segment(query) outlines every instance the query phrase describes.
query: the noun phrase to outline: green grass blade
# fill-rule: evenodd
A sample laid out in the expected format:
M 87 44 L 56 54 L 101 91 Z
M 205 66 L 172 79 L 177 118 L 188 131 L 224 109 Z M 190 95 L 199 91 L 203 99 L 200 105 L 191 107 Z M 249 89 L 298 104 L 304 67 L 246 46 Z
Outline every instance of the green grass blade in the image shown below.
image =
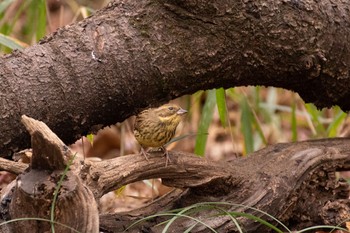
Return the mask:
M 267 91 L 266 104 L 273 107 L 268 108 L 269 112 L 269 114 L 275 114 L 275 107 L 278 103 L 279 96 L 278 95 L 277 88 L 272 87 L 268 87 L 270 88 L 267 88 Z M 261 103 L 260 101 L 259 105 Z
M 267 145 L 267 139 L 266 139 L 262 129 L 261 124 L 259 120 L 257 115 L 253 109 L 252 113 L 252 117 L 253 115 L 252 119 L 255 126 L 258 134 L 260 138 L 264 144 L 265 145 Z M 253 145 L 253 149 L 254 151 L 254 147 Z M 251 107 L 250 109 L 252 109 Z
M 16 23 L 19 18 L 23 13 L 26 8 L 27 10 L 28 4 L 29 6 L 30 1 L 24 1 L 23 4 L 20 5 L 18 10 L 16 10 L 15 15 L 11 20 L 12 21 L 7 22 L 3 22 L 2 26 L 1 24 L 0 27 L 0 31 L 5 35 L 10 35 L 12 31 L 15 26 Z M 0 48 L 6 52 L 12 52 L 10 51 Z M 21 34 L 22 32 L 22 36 L 23 34 L 23 30 L 22 30 Z
M 298 137 L 297 123 L 296 108 L 296 103 L 293 101 L 292 105 L 291 120 L 292 139 L 293 142 L 296 142 Z
M 224 215 L 229 216 L 231 220 L 234 224 L 239 232 L 239 233 L 243 233 L 243 230 L 240 225 L 236 218 L 229 213 L 229 212 L 222 208 L 216 207 L 216 209 L 217 209 L 224 213 Z
M 47 20 L 46 15 L 46 0 L 42 0 L 38 1 L 35 1 L 37 6 L 37 27 L 35 35 L 36 35 L 36 40 L 38 41 L 43 38 L 46 34 L 46 24 Z
M 202 221 L 201 221 L 198 219 L 187 215 L 176 213 L 159 213 L 157 214 L 148 216 L 133 223 L 124 230 L 124 232 L 126 232 L 136 225 L 147 220 L 157 217 L 166 216 L 181 217 L 183 217 L 188 218 L 197 222 L 203 225 L 211 231 L 212 232 L 218 232 L 207 224 Z M 163 230 L 162 232 L 167 232 Z
M 207 134 L 210 123 L 212 120 L 215 104 L 216 106 L 216 94 L 215 90 L 210 90 L 207 92 L 207 96 L 206 101 L 203 108 L 201 117 L 198 129 L 198 135 L 197 133 L 195 148 L 194 153 L 200 156 L 204 156 L 207 139 L 208 135 Z
M 266 88 L 266 100 L 265 100 L 260 97 L 255 97 L 254 100 L 254 106 L 252 107 L 257 113 L 265 123 L 275 123 L 274 119 L 276 116 L 276 107 L 278 102 L 277 89 L 272 87 L 268 87 L 270 88 Z M 262 95 L 260 89 L 255 89 L 254 93 L 261 95 Z
M 268 213 L 253 207 L 248 206 L 243 204 L 237 204 L 225 202 L 204 202 L 202 203 L 198 203 L 195 205 L 226 205 L 240 207 L 246 208 L 252 210 L 253 210 L 266 216 L 270 218 L 274 221 L 275 221 L 284 228 L 287 232 L 291 233 L 291 232 L 286 225 L 285 225 L 279 220 L 273 216 L 269 214 Z
M 183 232 L 184 233 L 191 233 L 193 228 L 197 225 L 198 225 L 198 222 L 195 223 Z
M 0 14 L 2 14 L 12 2 L 16 1 L 14 0 L 5 0 L 1 2 L 0 3 Z
M 226 97 L 224 88 L 218 88 L 220 89 L 216 89 L 216 100 L 219 116 L 222 126 L 225 127 L 227 126 L 227 112 Z
M 54 192 L 54 195 L 50 210 L 50 214 L 51 228 L 51 232 L 54 233 L 55 231 L 54 225 L 55 211 L 55 207 L 57 200 L 58 194 L 61 187 L 63 181 L 66 176 L 66 175 L 76 156 L 76 152 L 70 160 L 69 160 L 67 165 L 58 183 Z
M 39 41 L 39 40 L 45 36 L 46 32 L 46 25 L 47 21 L 46 16 L 46 1 L 44 0 L 32 0 L 26 2 L 30 2 L 30 3 L 29 7 L 25 9 L 25 12 L 27 17 L 27 21 L 23 28 L 23 34 L 27 37 L 30 42 L 31 43 Z
M 162 222 L 158 225 L 162 225 L 166 224 L 165 228 L 163 228 L 163 232 L 167 232 L 170 228 L 170 226 L 174 221 L 180 217 L 188 218 L 193 220 L 200 224 L 202 224 L 212 231 L 214 232 L 216 231 L 205 223 L 189 215 L 199 213 L 203 214 L 203 211 L 208 210 L 214 210 L 219 211 L 219 213 L 211 216 L 213 217 L 218 216 L 226 216 L 230 217 L 234 224 L 236 225 L 239 232 L 244 232 L 239 225 L 238 221 L 235 218 L 236 216 L 241 217 L 245 217 L 261 223 L 277 232 L 284 232 L 275 226 L 264 220 L 259 217 L 249 214 L 240 212 L 236 212 L 232 211 L 230 212 L 223 209 L 223 206 L 231 206 L 240 207 L 260 213 L 274 221 L 285 229 L 285 231 L 291 233 L 291 232 L 283 223 L 273 216 L 267 213 L 256 208 L 252 207 L 242 204 L 236 204 L 225 202 L 204 202 L 200 203 L 197 203 L 187 207 L 171 210 L 165 213 L 161 213 L 146 217 L 135 222 L 128 227 L 125 231 L 127 231 L 132 227 L 144 221 L 148 220 L 152 218 L 163 216 L 173 216 L 173 218 Z M 194 225 L 190 225 L 187 231 L 190 231 Z M 210 218 L 210 216 L 207 217 Z
M 230 88 L 226 90 L 226 93 L 229 98 L 236 102 L 239 102 L 239 100 L 242 96 L 236 92 L 237 91 L 233 88 Z
M 255 102 L 253 102 L 255 106 L 259 106 L 259 105 L 261 102 L 261 87 L 259 86 L 250 87 L 252 88 L 252 93 L 253 101 Z
M 51 220 L 42 218 L 32 217 L 26 217 L 24 218 L 19 218 L 10 220 L 3 222 L 0 223 L 0 227 L 1 226 L 15 222 L 22 221 L 40 221 L 53 223 L 64 227 L 68 229 L 73 232 L 77 233 L 81 233 L 80 232 L 69 226 L 58 222 L 52 222 Z
M 229 212 L 229 214 L 234 216 L 237 217 L 237 216 L 240 217 L 245 217 L 258 222 L 279 233 L 283 233 L 283 231 L 273 225 L 262 219 L 253 215 L 245 213 L 237 212 Z
M 318 225 L 320 226 L 314 226 L 306 228 L 302 230 L 295 232 L 297 233 L 301 233 L 305 232 L 310 231 L 314 232 L 314 230 L 323 229 L 332 229 L 332 231 L 336 230 L 340 230 L 346 232 L 350 232 L 350 231 L 344 228 L 336 226 L 322 225 Z
M 188 133 L 190 134 L 181 135 L 172 139 L 167 143 L 163 146 L 165 147 L 174 142 L 179 141 L 183 139 L 188 137 L 192 137 L 197 135 L 199 134 L 192 133 Z M 203 135 L 208 135 L 208 133 L 204 133 Z
M 13 50 L 16 49 L 21 49 L 23 48 L 19 43 L 18 44 L 16 40 L 8 36 L 4 35 L 0 33 L 0 44 L 5 46 Z
M 341 109 L 338 109 L 338 112 L 329 126 L 328 125 L 327 132 L 327 136 L 330 137 L 336 137 L 338 134 L 340 125 L 343 123 L 347 116 L 346 112 L 345 114 Z
M 163 232 L 163 233 L 167 232 L 170 226 L 175 220 L 179 218 L 178 216 L 186 217 L 194 213 L 200 213 L 204 211 L 202 210 L 215 209 L 218 207 L 211 205 L 202 205 L 194 204 L 187 207 L 171 211 L 168 212 L 170 213 L 172 212 L 176 214 L 172 219 L 168 220 L 167 225 L 164 227 Z M 209 226 L 202 222 L 198 220 L 197 222 L 205 226 L 209 229 L 215 232 L 217 232 Z
M 91 134 L 86 135 L 87 140 L 89 141 L 92 146 L 93 146 L 94 138 L 94 134 L 90 133 Z
M 252 113 L 250 109 L 250 107 L 246 99 L 243 99 L 241 102 L 241 107 L 242 111 L 241 116 L 241 129 L 244 139 L 244 154 L 246 154 L 250 153 L 254 151 L 254 144 L 253 135 L 252 124 L 254 120 L 253 119 Z
M 305 104 L 305 107 L 308 113 L 311 117 L 312 120 L 315 125 L 315 129 L 316 129 L 317 136 L 326 136 L 326 130 L 322 123 L 321 123 L 320 119 L 322 116 L 322 111 L 320 111 L 314 106 L 316 105 L 310 104 Z
M 196 207 L 193 205 L 185 208 L 184 208 L 173 216 L 167 223 L 163 229 L 162 233 L 166 233 L 170 227 L 175 221 L 176 220 L 180 217 L 182 216 L 190 216 L 188 215 L 189 214 L 185 215 L 185 211 L 186 212 Z

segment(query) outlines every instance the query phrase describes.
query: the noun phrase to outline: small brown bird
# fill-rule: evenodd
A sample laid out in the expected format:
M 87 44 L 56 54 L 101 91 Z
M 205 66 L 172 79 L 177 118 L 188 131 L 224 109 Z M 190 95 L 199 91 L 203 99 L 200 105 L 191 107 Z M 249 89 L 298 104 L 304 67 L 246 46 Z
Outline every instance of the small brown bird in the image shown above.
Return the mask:
M 134 127 L 134 136 L 141 146 L 141 152 L 145 157 L 148 161 L 147 153 L 144 149 L 144 147 L 157 147 L 162 149 L 166 158 L 166 167 L 169 160 L 170 161 L 168 153 L 164 145 L 170 141 L 174 137 L 176 129 L 181 120 L 183 115 L 188 112 L 175 104 L 166 104 L 158 108 L 151 108 L 143 111 L 136 116 Z

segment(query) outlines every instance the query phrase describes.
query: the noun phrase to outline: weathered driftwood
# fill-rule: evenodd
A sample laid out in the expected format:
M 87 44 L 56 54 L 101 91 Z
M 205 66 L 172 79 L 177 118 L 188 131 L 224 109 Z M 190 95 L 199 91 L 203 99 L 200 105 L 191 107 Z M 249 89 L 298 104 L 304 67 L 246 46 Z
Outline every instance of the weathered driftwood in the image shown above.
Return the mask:
M 156 202 L 141 212 L 140 218 L 165 210 L 182 207 L 195 203 L 211 201 L 220 202 L 224 201 L 256 208 L 270 214 L 293 228 L 324 224 L 331 224 L 336 225 L 349 218 L 350 214 L 349 185 L 345 182 L 337 179 L 335 175 L 335 171 L 350 170 L 350 139 L 326 139 L 320 140 L 273 145 L 256 152 L 247 157 L 224 163 L 209 162 L 196 156 L 179 152 L 171 152 L 172 163 L 165 168 L 162 156 L 152 156 L 149 163 L 136 155 L 128 156 L 128 159 L 121 158 L 94 164 L 92 171 L 104 171 L 98 182 L 89 187 L 97 186 L 107 188 L 104 182 L 108 180 L 109 185 L 108 189 L 119 187 L 131 180 L 136 181 L 135 177 L 140 176 L 142 172 L 148 178 L 162 177 L 164 185 L 186 189 L 181 195 L 169 196 L 172 201 L 161 200 L 164 204 L 160 205 Z M 124 229 L 135 221 L 137 212 L 101 216 L 101 227 L 115 233 Z M 220 231 L 230 231 L 234 229 L 232 221 L 224 216 L 215 218 L 208 218 L 207 223 Z M 241 219 L 241 223 L 248 232 L 265 232 L 268 230 L 255 222 Z M 173 225 L 173 232 L 181 232 L 191 225 L 191 220 L 183 218 Z M 160 227 L 153 227 L 164 218 L 160 218 L 148 223 L 143 223 L 138 227 L 147 228 L 152 232 L 157 232 Z M 247 207 L 239 206 L 232 206 L 227 210 L 234 211 L 246 211 L 251 212 Z M 203 226 L 198 226 L 194 231 L 208 230 Z M 116 180 L 115 186 L 111 187 L 110 180 Z M 258 213 L 253 214 L 271 220 Z M 136 228 L 136 233 L 141 228 Z M 111 219 L 115 219 L 114 223 Z
M 337 225 L 350 218 L 349 185 L 342 180 L 336 178 L 335 171 L 341 171 L 350 170 L 350 139 L 338 138 L 272 145 L 245 158 L 239 158 L 223 163 L 212 162 L 188 153 L 170 151 L 171 163 L 165 168 L 165 158 L 156 152 L 151 154 L 148 162 L 142 155 L 129 155 L 100 162 L 87 162 L 77 161 L 67 175 L 65 191 L 60 194 L 64 196 L 58 200 L 58 216 L 71 214 L 73 210 L 84 211 L 84 216 L 92 216 L 95 226 L 98 215 L 96 208 L 89 208 L 86 203 L 95 203 L 94 198 L 98 200 L 103 194 L 135 181 L 152 178 L 162 178 L 163 184 L 177 188 L 172 192 L 142 208 L 128 212 L 112 214 L 100 214 L 100 229 L 109 232 L 121 232 L 137 220 L 152 214 L 201 202 L 225 202 L 239 205 L 221 206 L 227 210 L 251 213 L 275 224 L 278 224 L 261 213 L 249 209 L 249 207 L 256 208 L 269 214 L 280 220 L 292 229 L 319 224 L 328 224 Z M 42 152 L 48 155 L 63 156 L 62 164 L 52 166 L 53 163 L 46 162 L 41 164 L 50 167 L 49 172 L 38 171 L 32 167 L 24 173 L 25 165 L 22 165 L 24 174 L 19 175 L 14 194 L 9 193 L 6 198 L 10 203 L 10 218 L 19 217 L 25 217 L 24 213 L 43 217 L 44 213 L 40 209 L 49 206 L 44 200 L 51 204 L 52 192 L 57 182 L 57 178 L 66 164 L 69 153 L 64 148 L 66 154 L 52 152 L 66 147 L 59 140 L 55 146 L 54 141 L 47 140 L 48 146 Z M 228 231 L 234 231 L 235 227 L 229 218 L 220 216 L 202 218 L 207 224 L 221 232 Z M 133 227 L 130 231 L 138 232 L 143 229 L 149 232 L 159 232 L 161 228 L 157 223 L 164 221 L 164 217 L 159 217 Z M 267 232 L 265 228 L 258 223 L 242 218 L 237 218 L 246 232 Z M 181 218 L 172 225 L 171 232 L 182 232 L 194 223 L 191 219 Z M 31 201 L 30 206 L 36 211 L 22 212 L 27 206 L 20 206 L 17 201 L 25 195 Z M 191 232 L 198 232 L 208 230 L 202 225 L 198 224 Z M 40 190 L 40 196 L 33 192 L 40 183 L 47 189 Z M 64 198 L 72 195 L 81 196 L 84 191 L 89 198 Z M 4 165 L 0 160 L 0 167 L 10 171 L 9 164 Z M 67 199 L 75 202 L 60 208 Z M 41 137 L 42 133 L 32 133 L 33 138 Z M 27 227 L 28 222 L 22 222 L 20 227 Z M 18 173 L 18 166 L 14 166 L 13 171 Z M 81 221 L 93 221 L 86 217 Z M 200 214 L 209 216 L 210 212 Z M 45 197 L 44 192 L 50 193 Z M 19 180 L 23 184 L 18 186 Z M 6 212 L 4 205 L 2 212 Z M 58 170 L 53 171 L 56 166 Z
M 43 123 L 27 117 L 23 116 L 22 121 L 32 136 L 32 142 L 33 154 L 31 163 L 28 170 L 23 171 L 11 185 L 13 188 L 6 193 L 2 193 L 2 201 L 7 200 L 7 205 L 2 207 L 2 213 L 6 213 L 6 220 L 24 218 L 39 218 L 50 219 L 50 212 L 55 190 L 61 177 L 69 163 L 69 161 L 73 159 L 73 155 L 67 146 Z M 77 174 L 77 161 L 71 166 L 71 170 L 66 174 L 66 178 L 62 181 L 55 207 L 54 216 L 54 221 L 65 225 L 65 226 L 55 224 L 55 232 L 71 232 L 66 226 L 73 228 L 80 232 L 98 232 L 99 223 L 97 205 L 91 191 L 85 187 Z M 49 232 L 51 228 L 50 222 L 37 220 L 23 220 L 7 224 L 1 228 L 2 232 Z M 18 166 L 14 170 L 18 173 Z M 24 169 L 24 165 L 20 166 Z

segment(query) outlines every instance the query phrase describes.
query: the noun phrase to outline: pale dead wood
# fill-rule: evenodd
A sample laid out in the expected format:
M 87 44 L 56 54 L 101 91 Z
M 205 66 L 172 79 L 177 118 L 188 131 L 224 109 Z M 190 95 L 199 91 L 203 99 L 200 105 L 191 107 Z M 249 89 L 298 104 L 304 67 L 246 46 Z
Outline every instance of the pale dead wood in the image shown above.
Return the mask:
M 165 185 L 189 190 L 173 203 L 173 208 L 183 207 L 200 202 L 213 201 L 219 202 L 224 200 L 230 203 L 235 203 L 245 206 L 230 206 L 227 210 L 240 212 L 244 211 L 251 212 L 248 207 L 254 207 L 266 212 L 283 221 L 294 221 L 299 222 L 300 226 L 308 226 L 326 223 L 336 225 L 350 216 L 350 211 L 349 184 L 335 178 L 334 171 L 350 170 L 350 154 L 349 139 L 327 139 L 294 143 L 278 144 L 253 153 L 247 158 L 237 159 L 229 163 L 221 164 L 212 163 L 187 153 L 175 152 L 169 152 L 173 161 L 166 169 L 164 165 L 164 158 L 154 153 L 149 164 L 142 156 L 133 155 L 91 165 L 91 171 L 99 185 L 97 189 L 106 191 L 110 188 L 145 178 L 152 178 L 161 177 Z M 127 221 L 129 215 L 125 214 L 106 215 L 106 219 L 119 218 L 123 219 L 111 225 L 111 221 L 102 220 L 106 229 L 124 229 L 138 219 L 135 215 L 129 216 L 131 221 Z M 206 222 L 217 230 L 231 229 L 235 228 L 228 217 L 217 217 Z M 245 219 L 240 219 L 242 226 L 250 232 L 263 232 L 267 231 L 255 222 Z M 183 219 L 174 225 L 175 232 L 180 232 L 185 230 L 184 226 L 189 226 L 194 223 L 187 219 Z M 157 232 L 161 229 L 154 224 L 165 219 L 159 218 L 147 224 L 143 222 L 142 227 L 149 226 L 151 232 Z M 147 213 L 150 215 L 165 210 L 153 203 L 153 209 L 149 208 Z M 205 231 L 205 227 L 199 225 L 194 231 Z M 92 182 L 89 186 L 96 190 L 96 185 Z M 98 174 L 94 171 L 102 168 L 102 172 Z M 262 214 L 253 212 L 256 215 L 265 218 Z M 335 209 L 339 210 L 339 214 L 334 215 Z M 322 219 L 318 214 L 322 210 Z M 136 233 L 142 228 L 135 228 Z M 311 197 L 315 201 L 308 201 Z M 309 211 L 314 208 L 315 212 Z M 145 176 L 140 175 L 141 171 Z M 171 208 L 171 204 L 167 208 Z
M 26 164 L 18 162 L 11 161 L 6 159 L 0 158 L 0 171 L 7 171 L 14 174 L 18 175 L 24 172 L 24 170 L 28 168 L 28 164 Z
M 7 200 L 11 200 L 6 211 L 9 215 L 10 219 L 14 219 L 30 217 L 49 219 L 54 195 L 64 170 L 70 163 L 73 156 L 68 148 L 44 123 L 25 116 L 21 118 L 32 137 L 32 145 L 33 151 L 32 160 L 29 169 L 17 177 L 13 191 L 8 192 L 1 198 Z M 80 232 L 98 232 L 99 222 L 97 204 L 92 193 L 81 181 L 76 172 L 77 167 L 72 166 L 73 169 L 65 174 L 65 178 L 60 182 L 61 187 L 58 193 L 54 213 L 54 220 L 65 226 L 55 224 L 55 232 L 69 232 L 68 226 Z M 4 226 L 12 232 L 45 232 L 50 231 L 52 226 L 49 222 L 41 221 L 18 221 Z
M 155 152 L 150 155 L 148 161 L 141 155 L 129 155 L 100 162 L 87 161 L 76 167 L 68 174 L 62 198 L 71 200 L 70 192 L 79 194 L 73 199 L 82 201 L 82 203 L 70 203 L 61 210 L 63 214 L 71 205 L 75 209 L 83 209 L 89 213 L 81 221 L 92 223 L 95 228 L 98 222 L 96 205 L 87 203 L 95 203 L 93 196 L 97 199 L 106 193 L 127 184 L 144 179 L 161 178 L 165 185 L 182 189 L 174 191 L 139 210 L 115 214 L 101 215 L 101 229 L 117 232 L 122 231 L 142 217 L 163 211 L 208 201 L 232 203 L 224 208 L 228 211 L 234 211 L 250 213 L 267 220 L 272 221 L 262 214 L 251 210 L 250 206 L 270 214 L 285 223 L 298 223 L 294 228 L 313 225 L 328 224 L 336 225 L 350 217 L 349 184 L 336 178 L 335 171 L 341 171 L 350 170 L 350 139 L 338 138 L 279 144 L 267 147 L 248 156 L 223 163 L 212 162 L 188 153 L 169 151 L 171 162 L 165 167 L 165 159 L 162 153 Z M 61 171 L 43 172 L 40 166 L 19 176 L 16 187 L 10 207 L 11 217 L 21 217 L 15 213 L 25 213 L 25 206 L 19 206 L 15 203 L 26 203 L 19 200 L 27 196 L 33 197 L 33 188 L 40 184 L 51 193 L 56 184 L 50 182 L 58 178 Z M 215 215 L 212 211 L 199 213 L 200 215 L 215 216 L 205 220 L 207 224 L 219 231 L 235 231 L 235 227 L 229 218 Z M 165 220 L 164 216 L 142 224 L 131 230 L 137 232 L 145 229 L 149 232 L 159 232 L 161 227 L 156 224 Z M 45 137 L 49 131 L 39 123 L 39 128 L 44 130 L 44 134 L 40 131 L 32 131 L 33 143 L 41 143 L 54 144 L 51 135 L 46 142 Z M 239 218 L 242 227 L 248 232 L 268 232 L 265 228 L 253 221 Z M 33 151 L 45 154 L 50 153 L 58 148 L 63 158 L 72 157 L 66 155 L 65 146 L 61 145 L 57 147 L 45 146 Z M 171 228 L 176 232 L 182 232 L 194 223 L 188 219 L 181 219 Z M 42 162 L 38 165 L 43 165 L 53 168 L 58 168 L 54 163 Z M 206 231 L 205 227 L 199 225 L 192 229 L 196 232 Z M 29 203 L 38 203 L 41 208 L 47 203 L 32 199 Z M 23 225 L 17 228 L 22 230 L 29 226 Z M 45 159 L 50 159 L 43 156 L 38 156 Z M 23 184 L 18 186 L 18 180 Z M 85 187 L 80 188 L 83 182 Z
M 21 121 L 24 125 L 32 137 L 32 144 L 33 154 L 31 162 L 31 168 L 40 168 L 44 167 L 51 170 L 60 169 L 64 169 L 67 165 L 69 161 L 73 159 L 73 155 L 69 148 L 63 143 L 61 139 L 57 137 L 44 122 L 36 120 L 27 116 L 23 115 Z M 75 164 L 78 162 L 75 160 Z
M 200 186 L 214 181 L 219 179 L 224 180 L 229 177 L 229 169 L 216 162 L 211 162 L 191 154 L 180 152 L 170 152 L 171 161 L 166 168 L 165 163 L 165 159 L 162 153 L 152 153 L 148 161 L 141 155 L 129 155 L 99 162 L 90 163 L 85 165 L 90 168 L 87 172 L 90 176 L 85 181 L 93 191 L 97 199 L 107 192 L 115 190 L 127 184 L 146 179 L 157 178 L 161 178 L 171 180 L 171 186 L 179 188 L 187 188 Z M 87 173 L 82 173 L 85 178 Z

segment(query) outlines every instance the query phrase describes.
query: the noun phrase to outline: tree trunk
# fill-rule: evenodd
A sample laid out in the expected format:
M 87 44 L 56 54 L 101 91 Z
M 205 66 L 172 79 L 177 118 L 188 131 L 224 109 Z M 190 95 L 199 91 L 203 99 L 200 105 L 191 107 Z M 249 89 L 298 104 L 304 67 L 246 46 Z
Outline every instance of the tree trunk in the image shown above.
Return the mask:
M 337 104 L 344 110 L 349 110 L 350 83 L 349 78 L 350 52 L 348 40 L 350 36 L 350 5 L 345 1 L 335 0 L 314 1 L 310 0 L 300 1 L 249 0 L 245 1 L 193 1 L 127 0 L 113 2 L 92 16 L 78 23 L 67 26 L 48 36 L 36 45 L 0 58 L 0 97 L 2 102 L 0 128 L 0 152 L 2 156 L 10 155 L 12 151 L 28 147 L 29 139 L 24 129 L 19 123 L 20 115 L 25 114 L 44 121 L 67 143 L 71 143 L 83 133 L 87 133 L 93 125 L 108 125 L 122 120 L 146 107 L 158 105 L 171 99 L 203 89 L 249 85 L 260 85 L 282 87 L 299 93 L 305 101 L 314 103 L 319 107 L 329 107 Z
M 235 232 L 237 229 L 229 217 L 218 215 L 218 210 L 251 214 L 278 226 L 277 219 L 292 230 L 297 230 L 303 227 L 326 224 L 335 225 L 342 224 L 350 218 L 349 184 L 335 175 L 336 171 L 350 170 L 350 139 L 326 139 L 302 142 L 278 144 L 253 153 L 248 157 L 235 159 L 225 163 L 212 162 L 191 154 L 179 152 L 169 152 L 172 161 L 165 167 L 166 160 L 159 151 L 150 154 L 148 162 L 142 155 L 129 155 L 99 162 L 91 162 L 75 161 L 62 184 L 57 202 L 56 221 L 72 227 L 81 232 L 97 232 L 98 224 L 96 202 L 103 194 L 135 181 L 160 177 L 165 185 L 178 188 L 163 197 L 140 209 L 125 213 L 111 214 L 100 214 L 100 230 L 110 232 L 122 232 L 139 219 L 168 210 L 196 204 L 202 207 L 201 212 L 191 213 L 209 226 L 221 232 Z M 29 169 L 18 177 L 13 191 L 3 192 L 1 196 L 1 206 L 2 220 L 16 219 L 20 217 L 41 217 L 47 220 L 54 189 L 57 185 L 58 174 L 62 174 L 63 167 L 67 165 L 67 158 L 73 158 L 62 142 L 45 127 L 36 127 L 37 131 L 32 132 L 33 142 L 33 161 L 36 156 L 37 163 L 32 163 Z M 160 232 L 163 226 L 157 224 L 168 219 L 163 215 L 130 228 L 130 232 Z M 14 225 L 10 225 L 13 232 L 21 232 L 29 228 L 33 233 L 37 229 L 50 229 L 50 223 L 40 222 L 21 221 Z M 272 230 L 252 220 L 240 217 L 237 218 L 245 232 L 268 232 Z M 171 232 L 183 232 L 196 223 L 193 219 L 181 218 L 172 223 Z M 198 224 L 190 232 L 207 232 L 208 230 L 204 225 Z M 203 206 L 208 206 L 208 202 L 215 202 L 216 209 L 203 210 Z M 1 161 L 0 169 L 12 167 Z M 67 230 L 59 228 L 56 232 L 67 232 Z M 29 121 L 38 125 L 37 121 L 25 118 Z M 18 166 L 13 166 L 14 171 L 18 171 Z M 47 129 L 44 135 L 40 129 Z M 271 219 L 266 213 L 276 218 Z

